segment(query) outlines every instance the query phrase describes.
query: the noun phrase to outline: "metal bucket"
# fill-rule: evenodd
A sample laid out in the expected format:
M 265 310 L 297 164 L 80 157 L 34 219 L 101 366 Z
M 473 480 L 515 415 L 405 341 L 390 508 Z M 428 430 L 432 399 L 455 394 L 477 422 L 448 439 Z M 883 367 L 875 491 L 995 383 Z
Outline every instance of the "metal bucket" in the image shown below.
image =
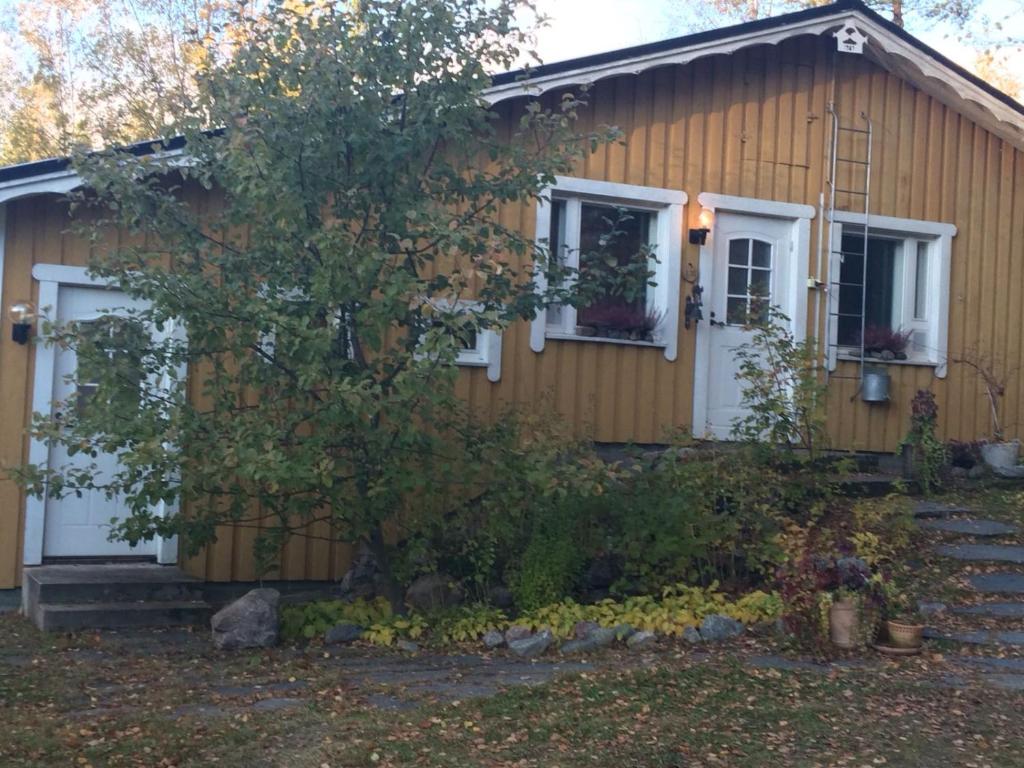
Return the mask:
M 884 369 L 872 368 L 865 368 L 861 383 L 861 392 L 862 400 L 866 402 L 885 402 L 889 401 L 890 375 Z

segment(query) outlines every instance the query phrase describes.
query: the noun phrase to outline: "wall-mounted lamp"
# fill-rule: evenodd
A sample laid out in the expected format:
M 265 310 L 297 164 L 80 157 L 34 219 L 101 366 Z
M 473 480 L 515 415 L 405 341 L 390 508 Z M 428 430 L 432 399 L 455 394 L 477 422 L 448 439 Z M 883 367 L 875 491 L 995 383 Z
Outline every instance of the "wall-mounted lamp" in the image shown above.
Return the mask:
M 12 341 L 23 345 L 28 342 L 32 325 L 36 317 L 36 310 L 34 304 L 29 301 L 16 301 L 8 308 L 8 315 L 12 324 Z
M 689 229 L 689 240 L 690 244 L 704 246 L 706 243 L 707 236 L 710 231 L 713 221 L 713 213 L 709 209 L 703 208 L 698 219 L 699 227 Z

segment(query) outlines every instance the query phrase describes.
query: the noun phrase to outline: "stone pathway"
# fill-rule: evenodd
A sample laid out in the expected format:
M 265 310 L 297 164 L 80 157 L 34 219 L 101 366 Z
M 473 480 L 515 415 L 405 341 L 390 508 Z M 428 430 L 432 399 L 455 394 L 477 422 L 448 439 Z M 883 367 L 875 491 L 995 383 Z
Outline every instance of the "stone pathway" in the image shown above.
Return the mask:
M 930 621 L 940 626 L 930 626 L 925 631 L 925 637 L 971 646 L 981 655 L 955 657 L 954 662 L 979 676 L 980 682 L 993 687 L 1017 691 L 1024 690 L 1024 657 L 1001 658 L 1024 648 L 1024 573 L 1011 570 L 978 573 L 977 570 L 999 563 L 1005 568 L 1024 564 L 1024 543 L 1020 536 L 1020 526 L 984 518 L 976 511 L 962 507 L 921 501 L 914 510 L 919 527 L 942 537 L 944 541 L 935 545 L 935 554 L 962 564 L 964 582 L 983 601 L 941 607 L 931 612 Z M 990 596 L 1001 595 L 1002 600 L 991 600 Z

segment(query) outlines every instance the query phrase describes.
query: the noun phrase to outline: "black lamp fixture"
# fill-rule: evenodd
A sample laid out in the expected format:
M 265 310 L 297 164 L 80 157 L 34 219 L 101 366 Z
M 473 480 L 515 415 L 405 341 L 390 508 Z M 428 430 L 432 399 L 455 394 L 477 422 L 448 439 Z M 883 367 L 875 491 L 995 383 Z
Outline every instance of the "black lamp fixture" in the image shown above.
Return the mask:
M 32 326 L 36 313 L 34 304 L 29 301 L 16 301 L 8 308 L 8 315 L 12 324 L 12 340 L 16 343 L 23 345 L 28 342 Z
M 709 233 L 713 222 L 713 214 L 709 209 L 703 208 L 698 219 L 698 228 L 689 228 L 689 243 L 693 245 L 705 245 Z

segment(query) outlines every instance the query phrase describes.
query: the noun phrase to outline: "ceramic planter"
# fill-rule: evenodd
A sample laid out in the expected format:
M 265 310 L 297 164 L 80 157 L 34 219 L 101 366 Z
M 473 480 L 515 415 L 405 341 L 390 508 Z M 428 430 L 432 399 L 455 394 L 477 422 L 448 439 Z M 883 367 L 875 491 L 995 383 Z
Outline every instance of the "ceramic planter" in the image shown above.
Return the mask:
M 833 644 L 840 648 L 849 649 L 856 647 L 858 639 L 858 611 L 857 604 L 854 600 L 847 598 L 835 602 L 830 606 L 829 614 L 830 637 Z
M 1003 469 L 1017 466 L 1020 452 L 1020 441 L 1015 439 L 1007 442 L 993 442 L 981 444 L 980 450 L 983 461 L 990 467 L 994 469 Z

